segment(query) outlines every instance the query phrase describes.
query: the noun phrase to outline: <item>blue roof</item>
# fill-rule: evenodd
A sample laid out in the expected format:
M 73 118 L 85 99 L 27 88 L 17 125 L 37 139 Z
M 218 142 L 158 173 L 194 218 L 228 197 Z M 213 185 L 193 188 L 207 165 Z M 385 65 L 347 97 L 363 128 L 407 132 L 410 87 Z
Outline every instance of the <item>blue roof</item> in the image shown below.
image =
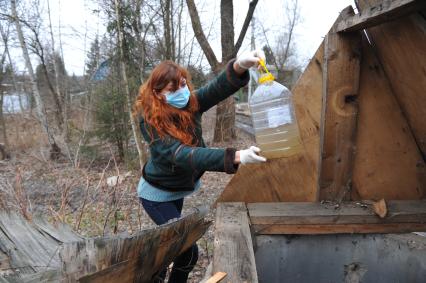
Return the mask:
M 106 79 L 110 72 L 110 60 L 108 59 L 100 63 L 98 67 L 92 76 L 91 81 L 101 81 Z

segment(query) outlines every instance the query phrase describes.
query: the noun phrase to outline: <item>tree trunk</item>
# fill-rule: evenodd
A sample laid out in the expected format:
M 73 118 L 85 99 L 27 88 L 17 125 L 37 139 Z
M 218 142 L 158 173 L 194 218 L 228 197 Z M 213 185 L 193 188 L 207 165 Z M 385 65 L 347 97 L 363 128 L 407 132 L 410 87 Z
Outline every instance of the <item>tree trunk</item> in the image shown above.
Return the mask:
M 2 87 L 2 83 L 4 78 L 4 65 L 6 57 L 6 53 L 8 53 L 7 35 L 3 33 L 3 31 L 0 25 L 0 29 L 1 33 L 5 46 L 5 48 L 0 60 L 0 125 L 2 129 L 1 133 L 2 131 L 4 145 L 0 144 L 0 160 L 6 159 L 9 158 L 7 151 L 7 150 L 9 146 L 7 135 L 6 124 L 4 120 L 3 111 L 4 92 Z
M 37 85 L 32 65 L 30 59 L 28 51 L 23 34 L 16 10 L 16 0 L 11 0 L 11 6 L 12 14 L 15 24 L 17 32 L 23 55 L 28 72 L 32 89 L 32 90 L 36 105 L 36 109 L 38 117 L 44 131 L 47 136 L 49 144 L 51 147 L 51 153 L 50 157 L 53 159 L 59 157 L 60 150 L 56 143 L 53 135 L 50 131 L 47 118 L 45 111 L 44 104 L 41 98 Z
M 48 13 L 49 21 L 49 27 L 51 39 L 52 49 L 53 61 L 53 65 L 55 80 L 56 91 L 56 95 L 59 99 L 59 109 L 57 110 L 62 110 L 62 114 L 61 118 L 63 119 L 62 128 L 62 135 L 66 149 L 66 150 L 70 155 L 70 151 L 68 145 L 69 140 L 68 133 L 68 112 L 67 114 L 68 109 L 66 106 L 67 101 L 66 101 L 65 96 L 61 91 L 59 80 L 59 69 L 57 60 L 56 55 L 55 43 L 52 26 L 49 0 L 47 0 Z M 69 160 L 72 160 L 71 155 Z
M 213 71 L 217 70 L 219 63 L 215 55 L 213 50 L 210 45 L 202 29 L 202 28 L 198 13 L 195 5 L 194 0 L 186 0 L 187 5 L 188 7 L 188 11 L 190 15 L 191 21 L 195 36 L 203 51 Z
M 197 10 L 195 5 L 194 0 L 186 0 L 195 36 L 203 51 L 213 71 L 217 74 L 226 63 L 231 59 L 235 57 L 241 45 L 247 31 L 250 22 L 257 4 L 258 0 L 253 0 L 250 2 L 248 11 L 239 36 L 237 41 L 234 45 L 233 7 L 233 3 L 229 0 L 221 0 L 221 33 L 222 55 L 222 63 L 219 63 L 203 31 Z M 218 104 L 216 114 L 216 122 L 214 134 L 214 141 L 228 141 L 235 137 L 235 131 L 234 127 L 235 123 L 235 109 L 233 97 L 232 96 Z
M 129 114 L 132 130 L 136 145 L 138 153 L 140 165 L 140 169 L 141 171 L 146 160 L 144 148 L 141 140 L 141 136 L 137 124 L 136 120 L 132 112 L 132 107 L 131 96 L 128 81 L 126 70 L 126 65 L 124 60 L 123 36 L 121 26 L 121 18 L 120 5 L 118 0 L 114 0 L 115 2 L 115 8 L 117 25 L 118 41 L 119 48 L 120 54 L 120 68 L 126 94 L 127 108 Z
M 8 138 L 7 137 L 7 133 L 6 124 L 4 120 L 3 109 L 3 100 L 4 94 L 3 96 L 3 91 L 0 86 L 0 125 L 2 128 L 2 133 L 4 144 L 5 145 L 0 144 L 0 160 L 7 159 L 10 157 L 8 152 L 9 146 Z
M 214 134 L 214 141 L 219 142 L 232 140 L 236 137 L 234 125 L 235 125 L 235 112 L 234 97 L 231 96 L 219 103 L 216 109 L 216 124 Z M 224 64 L 234 57 L 234 36 L 233 13 L 233 1 L 221 0 L 221 4 L 220 8 L 221 14 L 221 36 L 222 58 L 222 64 Z

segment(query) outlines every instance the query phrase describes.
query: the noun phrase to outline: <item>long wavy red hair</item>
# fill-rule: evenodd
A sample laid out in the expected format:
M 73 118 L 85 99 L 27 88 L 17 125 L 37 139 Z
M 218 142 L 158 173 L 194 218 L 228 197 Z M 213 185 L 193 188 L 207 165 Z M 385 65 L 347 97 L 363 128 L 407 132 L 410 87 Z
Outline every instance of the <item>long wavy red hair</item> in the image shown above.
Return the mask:
M 158 134 L 162 139 L 169 135 L 177 139 L 187 145 L 194 146 L 198 142 L 195 138 L 195 127 L 194 114 L 198 109 L 198 102 L 193 92 L 193 87 L 190 81 L 190 76 L 187 70 L 174 62 L 169 60 L 163 62 L 156 66 L 145 83 L 139 88 L 139 94 L 134 105 L 134 114 L 138 114 L 142 116 L 147 124 L 155 128 Z M 172 91 L 178 90 L 182 79 L 185 79 L 191 94 L 189 101 L 187 106 L 181 109 L 175 108 L 167 103 L 164 95 L 159 94 L 171 81 L 173 86 Z M 153 138 L 153 134 L 150 132 L 151 138 Z

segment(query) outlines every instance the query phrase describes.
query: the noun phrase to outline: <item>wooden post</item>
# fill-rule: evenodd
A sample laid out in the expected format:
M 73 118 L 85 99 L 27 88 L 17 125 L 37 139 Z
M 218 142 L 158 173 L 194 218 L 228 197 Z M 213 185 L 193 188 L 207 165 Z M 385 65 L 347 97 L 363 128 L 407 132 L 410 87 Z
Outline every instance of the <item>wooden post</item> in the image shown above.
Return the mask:
M 361 33 L 340 34 L 336 33 L 337 23 L 355 14 L 351 6 L 343 10 L 325 39 L 323 75 L 323 102 L 320 129 L 320 143 L 319 178 L 318 183 L 320 199 L 337 200 L 347 199 L 350 195 L 352 173 L 357 116 L 357 98 L 359 82 L 361 46 Z
M 258 282 L 257 274 L 254 256 L 253 246 L 249 224 L 249 220 L 245 203 L 220 203 L 217 208 L 216 215 L 216 226 L 214 246 L 213 273 L 220 272 L 227 272 L 226 281 L 235 283 L 242 282 L 249 282 L 254 283 Z

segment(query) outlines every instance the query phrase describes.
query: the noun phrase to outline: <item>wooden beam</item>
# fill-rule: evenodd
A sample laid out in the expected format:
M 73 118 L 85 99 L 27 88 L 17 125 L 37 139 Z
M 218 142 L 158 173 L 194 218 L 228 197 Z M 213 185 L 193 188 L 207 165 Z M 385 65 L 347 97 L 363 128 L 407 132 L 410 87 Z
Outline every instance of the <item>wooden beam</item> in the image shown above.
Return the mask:
M 186 250 L 204 234 L 210 224 L 203 219 L 208 210 L 194 211 L 182 218 L 149 230 L 144 230 L 133 236 L 124 237 L 120 236 L 105 238 L 94 238 L 64 244 L 60 252 L 62 262 L 63 282 L 100 282 L 104 283 L 115 282 L 152 282 L 152 277 L 159 270 L 173 261 L 177 255 Z
M 374 212 L 372 206 L 374 202 L 370 201 L 358 202 L 346 202 L 339 204 L 329 202 L 321 203 L 262 203 L 248 204 L 249 217 L 255 233 L 270 233 L 274 234 L 280 231 L 284 234 L 288 233 L 292 234 L 305 233 L 311 234 L 348 233 L 397 232 L 418 231 L 422 231 L 426 230 L 426 200 L 421 200 L 417 201 L 387 201 L 388 215 L 384 218 L 378 217 Z
M 426 2 L 418 0 L 384 0 L 376 5 L 369 7 L 369 9 L 362 10 L 362 12 L 342 21 L 338 23 L 337 28 L 337 32 L 351 32 L 361 30 L 403 17 L 412 13 L 420 10 L 426 7 Z
M 349 199 L 350 195 L 351 180 L 353 163 L 355 137 L 358 107 L 356 102 L 359 84 L 361 45 L 361 33 L 348 33 L 342 34 L 336 33 L 337 23 L 353 15 L 353 8 L 349 6 L 343 10 L 325 39 L 324 53 L 322 107 L 320 135 L 320 163 L 318 177 L 319 199 L 334 200 Z
M 241 203 L 219 203 L 217 207 L 216 215 L 214 249 L 213 273 L 220 272 L 227 272 L 227 282 L 258 282 L 253 246 L 246 206 Z
M 422 231 L 426 231 L 426 224 L 412 223 L 389 223 L 385 224 L 353 224 L 337 225 L 329 224 L 331 225 L 311 224 L 302 225 L 270 224 L 256 224 L 251 227 L 256 235 L 274 235 L 297 234 L 352 234 L 356 233 L 360 234 L 375 233 L 408 233 L 416 231 L 418 232 Z

